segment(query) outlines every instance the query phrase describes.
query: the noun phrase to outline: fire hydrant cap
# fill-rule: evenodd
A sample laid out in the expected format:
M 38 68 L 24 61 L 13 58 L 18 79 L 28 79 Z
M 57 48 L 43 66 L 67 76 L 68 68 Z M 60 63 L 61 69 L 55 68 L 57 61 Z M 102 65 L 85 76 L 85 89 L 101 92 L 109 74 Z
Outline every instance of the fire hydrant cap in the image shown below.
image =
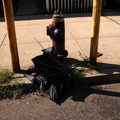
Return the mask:
M 55 14 L 59 14 L 59 15 L 63 13 L 59 10 L 55 10 L 54 13 Z
M 55 10 L 53 15 L 52 20 L 54 22 L 63 22 L 64 20 L 64 18 L 62 12 L 59 10 Z

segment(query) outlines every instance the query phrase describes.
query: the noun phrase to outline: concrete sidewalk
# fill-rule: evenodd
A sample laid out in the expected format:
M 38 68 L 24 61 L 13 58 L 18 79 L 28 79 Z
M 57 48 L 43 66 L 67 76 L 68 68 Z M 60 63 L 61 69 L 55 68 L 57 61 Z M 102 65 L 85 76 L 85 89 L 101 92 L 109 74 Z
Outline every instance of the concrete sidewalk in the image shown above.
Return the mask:
M 27 95 L 23 95 L 21 98 L 16 100 L 4 99 L 0 101 L 0 119 L 3 120 L 9 119 L 12 120 L 45 120 L 86 120 L 120 120 L 120 83 L 115 83 L 117 84 L 112 84 L 97 86 L 90 88 L 89 87 L 81 88 L 77 91 L 72 91 L 68 94 L 63 97 L 61 101 L 61 105 L 58 105 L 51 101 L 47 98 L 31 94 Z M 65 14 L 66 38 L 66 49 L 68 50 L 69 54 L 66 60 L 66 63 L 73 64 L 83 61 L 84 64 L 80 64 L 79 67 L 81 69 L 87 69 L 86 75 L 83 82 L 89 81 L 87 79 L 98 82 L 100 80 L 104 82 L 110 80 L 115 80 L 120 78 L 120 54 L 119 56 L 120 51 L 119 47 L 120 39 L 120 15 L 115 13 L 110 14 L 114 16 L 101 17 L 100 37 L 99 42 L 99 51 L 103 53 L 103 55 L 97 59 L 98 62 L 96 66 L 97 70 L 92 70 L 88 68 L 87 63 L 83 60 L 89 57 L 90 48 L 91 20 L 91 14 L 86 13 L 82 14 Z M 16 16 L 15 19 L 16 31 L 21 69 L 25 70 L 32 64 L 31 59 L 36 56 L 42 54 L 41 49 L 51 46 L 51 42 L 50 38 L 46 35 L 46 26 L 50 24 L 52 15 L 35 15 L 33 16 Z M 1 63 L 0 64 L 0 68 L 6 68 L 12 69 L 8 39 L 6 33 L 6 28 L 5 23 L 1 17 L 0 19 L 0 59 Z M 25 78 L 18 78 L 18 76 L 24 76 L 20 74 L 15 74 L 16 78 L 19 82 L 24 82 L 21 79 L 28 83 L 29 81 Z
M 20 63 L 21 69 L 26 70 L 29 66 L 33 64 L 31 60 L 33 58 L 38 55 L 42 54 L 41 50 L 45 48 L 50 47 L 52 43 L 51 39 L 46 35 L 46 26 L 50 24 L 51 24 L 51 19 L 52 15 L 33 15 L 29 16 L 16 16 L 15 19 L 16 34 L 17 38 L 18 47 Z M 85 73 L 85 77 L 89 77 L 105 75 L 118 74 L 120 73 L 120 51 L 119 47 L 120 41 L 120 13 L 118 12 L 112 12 L 110 17 L 110 12 L 105 12 L 107 13 L 103 13 L 107 16 L 103 16 L 102 15 L 101 20 L 99 40 L 99 47 L 98 51 L 103 53 L 103 56 L 99 57 L 97 60 L 96 70 L 92 70 L 88 68 L 87 67 L 89 67 L 81 63 L 79 67 L 82 69 L 84 68 L 86 69 L 87 68 L 87 72 Z M 65 20 L 65 33 L 66 50 L 68 50 L 69 54 L 66 61 L 67 62 L 71 63 L 69 64 L 74 64 L 85 60 L 89 58 L 90 51 L 90 47 L 91 21 L 91 13 L 80 13 L 76 14 L 64 14 Z M 10 52 L 9 47 L 8 39 L 6 29 L 5 23 L 3 19 L 4 18 L 0 18 L 0 50 L 0 62 L 1 60 L 0 68 L 7 68 L 12 69 Z M 108 17 L 107 14 L 109 15 Z

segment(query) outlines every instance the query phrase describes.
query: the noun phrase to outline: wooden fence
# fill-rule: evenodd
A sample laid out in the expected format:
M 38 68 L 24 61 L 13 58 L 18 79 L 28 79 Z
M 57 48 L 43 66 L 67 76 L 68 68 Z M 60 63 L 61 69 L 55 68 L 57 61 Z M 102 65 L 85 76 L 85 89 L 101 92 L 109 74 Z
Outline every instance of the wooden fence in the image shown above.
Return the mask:
M 93 0 L 46 0 L 46 8 L 47 12 L 50 12 L 56 10 L 54 9 L 59 9 L 65 12 L 75 12 L 86 11 L 90 11 L 92 7 Z

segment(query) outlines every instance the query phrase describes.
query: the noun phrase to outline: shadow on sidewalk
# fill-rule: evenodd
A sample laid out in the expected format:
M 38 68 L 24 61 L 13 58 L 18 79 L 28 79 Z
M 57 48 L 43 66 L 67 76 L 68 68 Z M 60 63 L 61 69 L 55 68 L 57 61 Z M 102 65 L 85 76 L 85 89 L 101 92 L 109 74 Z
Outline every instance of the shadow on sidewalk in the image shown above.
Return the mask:
M 93 69 L 100 73 L 105 74 L 109 74 L 107 75 L 112 74 L 116 72 L 120 72 L 120 65 L 115 64 L 103 63 L 97 62 L 95 66 L 93 66 L 95 68 Z M 88 68 L 92 67 L 92 64 L 91 66 L 87 64 L 91 63 L 88 61 L 80 61 L 76 59 L 70 58 L 66 58 L 64 64 L 68 66 L 66 67 L 73 65 L 77 67 L 83 67 Z
M 67 93 L 66 93 L 60 98 L 55 102 L 59 105 L 60 105 L 64 102 L 69 98 L 74 101 L 77 102 L 85 102 L 85 99 L 91 95 L 95 94 L 109 96 L 114 97 L 118 97 L 119 99 L 120 95 L 120 92 L 116 92 L 105 90 L 98 86 L 88 85 L 83 85 L 79 86 L 74 84 L 71 85 L 73 86 L 69 86 L 69 90 L 67 90 Z M 39 96 L 41 95 L 37 92 L 35 91 L 39 91 L 39 88 L 33 84 L 24 84 L 19 86 L 20 91 L 21 91 L 19 95 L 15 98 L 14 99 L 21 99 L 21 98 L 23 95 L 27 95 L 31 93 L 35 93 L 33 94 Z M 0 95 L 0 100 L 8 98 L 11 99 L 13 99 L 13 97 L 14 97 L 11 93 L 11 91 L 10 94 L 8 94 L 10 92 L 6 92 L 8 93 L 6 94 L 7 96 L 2 96 L 1 92 Z M 16 91 L 18 88 L 18 86 L 16 89 L 14 85 L 14 89 L 12 86 L 6 86 L 8 87 L 4 87 L 4 89 L 8 89 L 9 91 L 14 90 Z M 120 82 L 113 82 L 109 83 L 105 82 L 107 83 L 104 82 L 104 84 L 95 84 L 98 85 L 104 85 L 109 84 L 118 83 Z M 0 86 L 0 90 L 1 88 L 3 86 Z M 48 98 L 46 97 L 46 99 L 50 99 Z
M 54 14 L 32 14 L 34 15 L 15 15 L 15 19 L 14 17 L 15 21 L 33 20 L 46 19 L 52 19 L 52 15 Z M 68 18 L 81 17 L 92 17 L 92 13 L 90 12 L 82 12 L 78 13 L 66 13 L 68 14 L 64 13 L 63 12 L 64 18 Z M 103 11 L 102 14 L 104 16 L 120 16 L 120 11 L 116 12 L 117 11 Z M 4 21 L 4 17 L 0 17 L 0 22 L 3 22 Z M 54 13 L 54 11 L 52 12 Z
M 109 73 L 108 76 L 107 75 L 106 80 L 100 80 L 102 79 L 101 76 L 96 77 L 92 78 L 85 79 L 83 78 L 79 79 L 79 81 L 74 81 L 74 79 L 69 81 L 70 82 L 71 82 L 67 88 L 66 88 L 65 92 L 62 97 L 59 98 L 56 102 L 56 103 L 60 105 L 61 104 L 69 98 L 70 98 L 74 101 L 84 102 L 87 97 L 93 94 L 96 94 L 109 96 L 116 97 L 120 97 L 120 93 L 118 92 L 109 91 L 99 88 L 93 86 L 99 85 L 103 85 L 116 83 L 120 83 L 120 81 L 118 80 L 113 80 L 115 81 L 107 79 L 108 78 L 109 78 Z M 85 61 L 80 61 L 76 59 L 70 58 L 66 58 L 68 59 L 65 59 L 64 65 L 67 69 L 68 68 L 72 66 L 77 67 L 86 67 L 87 69 L 88 65 L 87 67 L 87 62 Z M 103 63 L 97 63 L 99 64 L 103 67 L 107 66 L 112 67 L 110 66 L 120 67 L 120 65 L 107 64 Z M 114 73 L 114 69 L 112 72 L 112 68 L 110 73 L 111 75 L 113 71 Z M 119 68 L 117 72 L 120 72 L 120 70 Z M 103 73 L 108 74 L 106 73 L 101 70 Z M 22 71 L 23 73 L 21 74 L 24 74 L 24 72 Z
M 85 86 L 78 89 L 74 90 L 72 90 L 65 95 L 65 96 L 61 98 L 58 102 L 59 106 L 61 104 L 69 98 L 74 101 L 77 102 L 85 102 L 85 99 L 91 95 L 93 94 L 104 95 L 114 97 L 120 97 L 120 92 L 118 92 L 108 91 L 101 88 L 101 89 L 98 87 L 93 87 L 95 86 L 91 87 L 93 86 L 89 87 L 91 86 L 87 87 L 89 86 Z
M 15 15 L 14 19 L 16 20 L 14 21 L 21 21 L 28 20 L 32 20 L 45 19 L 52 19 L 52 17 L 54 13 L 54 12 L 53 10 L 53 14 L 40 14 L 26 15 Z M 68 18 L 81 17 L 91 17 L 92 15 L 92 13 L 90 12 L 82 12 L 78 13 L 69 13 L 67 14 L 63 13 L 64 17 L 64 18 Z M 0 22 L 4 21 L 4 17 L 0 17 Z

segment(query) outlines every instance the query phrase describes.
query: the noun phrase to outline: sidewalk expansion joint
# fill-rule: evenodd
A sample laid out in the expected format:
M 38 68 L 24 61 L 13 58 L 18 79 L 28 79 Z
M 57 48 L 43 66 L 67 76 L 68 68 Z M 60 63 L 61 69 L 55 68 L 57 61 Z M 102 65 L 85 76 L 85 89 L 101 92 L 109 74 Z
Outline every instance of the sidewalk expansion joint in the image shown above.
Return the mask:
M 120 25 L 120 23 L 111 18 L 110 18 L 107 16 L 103 15 L 103 16 L 117 24 Z
M 42 45 L 37 39 L 34 35 L 32 31 L 31 31 L 29 27 L 30 23 L 30 19 L 29 22 L 27 26 L 28 30 L 32 36 L 35 41 L 39 44 L 42 49 L 44 49 L 44 47 Z
M 82 46 L 83 45 L 79 44 L 77 40 L 68 28 L 66 24 L 67 31 L 68 30 L 78 45 L 82 50 L 85 55 L 86 58 L 88 56 L 86 52 Z
M 4 36 L 4 37 L 0 45 L 0 49 L 1 48 L 4 42 L 7 35 L 7 32 Z

